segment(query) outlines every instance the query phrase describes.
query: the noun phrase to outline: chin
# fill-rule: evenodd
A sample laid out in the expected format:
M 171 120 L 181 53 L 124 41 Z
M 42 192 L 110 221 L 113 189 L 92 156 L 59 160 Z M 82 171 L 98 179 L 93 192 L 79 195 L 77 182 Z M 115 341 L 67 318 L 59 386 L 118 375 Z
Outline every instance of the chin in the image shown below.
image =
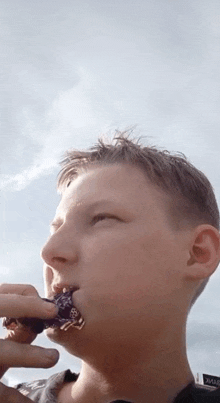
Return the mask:
M 78 354 L 78 349 L 77 347 L 81 345 L 82 347 L 82 341 L 79 329 L 71 328 L 66 331 L 58 328 L 49 328 L 45 330 L 46 337 L 47 336 L 51 342 L 61 345 L 62 347 L 72 355 L 77 356 L 77 357 L 81 358 Z
M 77 330 L 78 329 L 68 329 L 67 331 L 59 329 L 58 327 L 52 328 L 53 327 L 46 329 L 45 332 L 46 335 L 50 340 L 61 344 L 63 339 L 63 341 L 68 340 L 73 337 L 74 337 L 74 335 Z
M 97 351 L 97 341 L 100 338 L 95 337 L 95 345 L 94 343 L 94 339 L 88 330 L 88 326 L 84 326 L 86 327 L 81 330 L 75 328 L 71 328 L 66 331 L 64 331 L 58 328 L 49 328 L 45 331 L 47 336 L 51 342 L 55 343 L 63 347 L 69 354 L 78 358 L 85 361 L 92 355 Z

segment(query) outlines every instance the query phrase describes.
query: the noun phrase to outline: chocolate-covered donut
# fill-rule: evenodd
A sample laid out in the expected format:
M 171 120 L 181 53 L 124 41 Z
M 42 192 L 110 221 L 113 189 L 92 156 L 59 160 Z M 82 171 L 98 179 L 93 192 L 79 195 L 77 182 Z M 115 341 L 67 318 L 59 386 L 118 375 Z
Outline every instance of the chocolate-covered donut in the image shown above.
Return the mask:
M 73 291 L 69 291 L 67 292 L 58 294 L 51 300 L 44 298 L 43 300 L 55 303 L 58 307 L 58 313 L 56 317 L 52 319 L 46 319 L 46 320 L 35 318 L 3 318 L 3 326 L 8 329 L 12 328 L 16 324 L 21 324 L 30 328 L 30 330 L 37 334 L 50 327 L 56 327 L 66 331 L 70 327 L 77 327 L 75 328 L 80 329 L 84 326 L 85 322 L 77 308 L 73 305 L 72 296 Z

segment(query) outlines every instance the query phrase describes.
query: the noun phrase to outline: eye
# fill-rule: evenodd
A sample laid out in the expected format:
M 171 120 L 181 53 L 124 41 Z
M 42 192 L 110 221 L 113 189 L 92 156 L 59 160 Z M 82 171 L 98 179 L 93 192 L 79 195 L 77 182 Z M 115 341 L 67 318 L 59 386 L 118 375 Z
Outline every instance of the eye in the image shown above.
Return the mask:
M 100 214 L 95 216 L 94 216 L 92 221 L 93 223 L 94 224 L 95 224 L 100 221 L 102 221 L 106 219 L 117 219 L 116 217 L 111 215 L 105 214 Z

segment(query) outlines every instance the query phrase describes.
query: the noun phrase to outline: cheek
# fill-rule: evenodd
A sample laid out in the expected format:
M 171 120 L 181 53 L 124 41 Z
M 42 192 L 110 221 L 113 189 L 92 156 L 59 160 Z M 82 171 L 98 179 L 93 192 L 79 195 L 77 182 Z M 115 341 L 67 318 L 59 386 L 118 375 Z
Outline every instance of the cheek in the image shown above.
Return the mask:
M 172 298 L 173 289 L 177 289 L 179 280 L 174 269 L 173 252 L 178 256 L 178 251 L 175 251 L 175 242 L 171 239 L 159 231 L 149 234 L 140 229 L 139 232 L 124 235 L 118 234 L 102 236 L 96 239 L 88 240 L 86 247 L 84 243 L 84 261 L 82 265 L 85 269 L 82 276 L 81 283 L 84 289 L 82 293 L 82 302 L 85 307 L 87 306 L 90 313 L 94 318 L 101 313 L 107 320 L 116 316 L 124 320 L 125 316 L 135 321 L 141 315 L 145 316 L 149 310 L 156 309 L 157 315 L 161 314 L 161 306 Z
M 102 282 L 102 288 L 111 287 L 115 292 L 123 287 L 131 289 L 138 288 L 143 284 L 145 289 L 151 278 L 151 286 L 154 279 L 158 282 L 160 276 L 161 280 L 165 270 L 165 266 L 170 267 L 170 253 L 168 252 L 168 242 L 162 238 L 162 234 L 158 231 L 150 234 L 138 226 L 137 230 L 130 233 L 106 233 L 102 232 L 102 236 L 91 239 L 88 239 L 84 249 L 85 267 L 87 267 L 86 274 L 84 279 L 86 282 L 90 281 L 97 284 L 99 287 Z M 169 245 L 170 252 L 171 245 Z

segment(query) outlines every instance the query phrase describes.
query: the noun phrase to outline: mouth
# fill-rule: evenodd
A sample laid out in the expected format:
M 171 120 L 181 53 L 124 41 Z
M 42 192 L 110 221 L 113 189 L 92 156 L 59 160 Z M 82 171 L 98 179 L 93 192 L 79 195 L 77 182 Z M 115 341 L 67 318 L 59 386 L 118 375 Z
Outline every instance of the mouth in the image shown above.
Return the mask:
M 4 318 L 3 322 L 3 326 L 9 330 L 20 324 L 25 326 L 29 328 L 33 333 L 39 334 L 44 330 L 50 328 L 58 329 L 66 331 L 70 328 L 75 328 L 81 330 L 85 323 L 85 321 L 78 309 L 77 309 L 73 303 L 72 295 L 75 290 L 80 288 L 76 287 L 70 287 L 68 292 L 64 286 L 61 293 L 56 293 L 51 299 L 43 298 L 44 300 L 52 302 L 57 305 L 58 309 L 58 313 L 56 317 L 52 319 L 45 320 L 34 318 Z M 56 291 L 59 291 L 58 287 Z
M 67 331 L 70 327 L 74 327 L 80 330 L 85 325 L 85 321 L 80 312 L 74 304 L 72 296 L 75 291 L 79 290 L 79 287 L 73 286 L 54 285 L 52 288 L 53 292 L 53 298 L 49 300 L 53 302 L 58 306 L 58 313 L 55 318 L 50 320 L 44 321 L 45 328 L 58 328 L 62 330 Z
M 72 291 L 71 292 L 73 293 L 78 290 L 79 290 L 79 288 L 78 286 L 74 286 L 62 284 L 61 283 L 59 284 L 53 284 L 51 287 L 51 292 L 49 294 L 51 295 L 47 298 L 52 299 L 54 299 L 55 298 L 57 294 L 61 294 Z

